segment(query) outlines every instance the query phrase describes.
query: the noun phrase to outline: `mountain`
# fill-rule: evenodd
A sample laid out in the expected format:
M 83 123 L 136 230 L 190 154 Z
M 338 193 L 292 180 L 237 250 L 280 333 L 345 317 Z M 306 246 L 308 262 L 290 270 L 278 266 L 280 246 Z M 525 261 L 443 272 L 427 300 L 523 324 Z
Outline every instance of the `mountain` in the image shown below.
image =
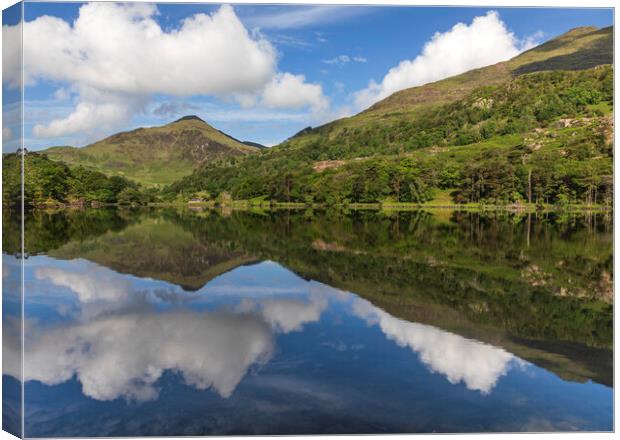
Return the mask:
M 268 199 L 289 202 L 311 202 L 329 204 L 372 203 L 409 203 L 443 205 L 471 204 L 611 204 L 613 184 L 613 28 L 584 27 L 575 29 L 506 61 L 429 84 L 397 92 L 355 116 L 338 120 L 316 128 L 306 128 L 264 154 L 250 156 L 232 165 L 203 164 L 197 171 L 164 189 L 166 198 L 201 191 L 214 195 L 226 190 L 236 199 Z
M 248 141 L 242 141 L 243 144 L 248 146 L 257 148 L 262 149 L 268 148 L 267 146 L 256 142 Z
M 613 27 L 598 29 L 594 27 L 579 27 L 523 53 L 508 61 L 469 71 L 459 75 L 421 86 L 401 90 L 378 102 L 356 116 L 337 120 L 311 130 L 307 128 L 295 136 L 297 143 L 316 135 L 333 136 L 346 129 L 353 129 L 362 125 L 375 124 L 383 124 L 392 119 L 405 120 L 416 117 L 417 113 L 426 108 L 449 103 L 461 99 L 476 88 L 504 84 L 521 74 L 554 70 L 580 70 L 587 69 L 600 65 L 613 64 Z
M 61 161 L 71 166 L 81 165 L 86 168 L 102 172 L 108 175 L 116 175 L 125 177 L 148 186 L 168 184 L 190 173 L 201 164 L 207 162 L 225 161 L 259 151 L 258 147 L 244 144 L 216 129 L 198 117 L 192 115 L 183 117 L 169 124 L 157 127 L 141 128 L 116 134 L 82 148 L 66 147 L 52 147 L 43 152 L 52 160 Z
M 212 279 L 239 266 L 256 263 L 257 257 L 243 251 L 232 250 L 224 246 L 211 245 L 196 238 L 194 234 L 167 220 L 165 215 L 159 216 L 155 214 L 151 216 L 139 216 L 139 220 L 119 231 L 110 231 L 94 237 L 88 237 L 82 240 L 73 240 L 57 248 L 48 251 L 50 256 L 61 259 L 83 258 L 119 272 L 166 281 L 180 286 L 186 291 L 196 291 Z
M 258 148 L 263 149 L 268 147 L 262 144 L 250 141 L 242 141 L 231 136 L 224 132 L 220 130 L 217 130 L 221 133 L 231 139 L 239 143 L 241 143 L 245 145 Z

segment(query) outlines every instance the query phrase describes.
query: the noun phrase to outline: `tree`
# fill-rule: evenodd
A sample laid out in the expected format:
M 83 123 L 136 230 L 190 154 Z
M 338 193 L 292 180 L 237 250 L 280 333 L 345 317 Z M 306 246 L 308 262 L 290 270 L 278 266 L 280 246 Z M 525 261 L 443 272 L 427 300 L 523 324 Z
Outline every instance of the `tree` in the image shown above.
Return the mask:
M 130 187 L 126 187 L 118 194 L 117 198 L 117 202 L 121 205 L 133 205 L 142 203 L 142 196 L 138 190 Z

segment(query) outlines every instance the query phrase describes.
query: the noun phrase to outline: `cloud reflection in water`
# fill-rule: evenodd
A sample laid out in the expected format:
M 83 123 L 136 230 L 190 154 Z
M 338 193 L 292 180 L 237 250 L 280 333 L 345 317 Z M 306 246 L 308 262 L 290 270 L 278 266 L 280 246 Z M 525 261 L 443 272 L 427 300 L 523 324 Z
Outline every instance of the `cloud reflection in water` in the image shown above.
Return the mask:
M 211 389 L 227 399 L 252 367 L 266 364 L 273 357 L 277 335 L 303 331 L 305 325 L 317 322 L 333 302 L 345 303 L 349 313 L 371 325 L 377 325 L 388 339 L 419 354 L 421 360 L 430 371 L 442 374 L 451 384 L 462 382 L 470 389 L 488 395 L 516 358 L 504 350 L 426 325 L 409 322 L 396 318 L 355 295 L 318 283 L 288 276 L 286 286 L 272 285 L 277 292 L 270 296 L 265 285 L 257 285 L 256 294 L 249 298 L 244 294 L 251 286 L 246 283 L 235 288 L 235 270 L 224 275 L 231 281 L 227 286 L 231 291 L 229 302 L 214 308 L 195 310 L 180 292 L 137 289 L 128 277 L 88 262 L 87 269 L 78 271 L 57 267 L 38 267 L 35 272 L 35 279 L 73 290 L 81 314 L 71 321 L 44 327 L 30 321 L 27 333 L 25 380 L 38 380 L 47 385 L 56 385 L 77 377 L 85 395 L 98 400 L 112 400 L 118 398 L 140 401 L 154 400 L 159 396 L 158 381 L 166 371 L 177 372 L 186 384 L 200 390 Z M 209 302 L 207 286 L 201 293 L 187 294 L 189 299 Z M 268 262 L 264 270 L 288 272 L 283 268 Z M 156 308 L 155 303 L 167 303 L 169 308 Z M 283 296 L 283 287 L 293 293 Z
M 392 340 L 400 346 L 409 348 L 413 351 L 419 353 L 421 361 L 432 371 L 444 375 L 452 385 L 463 381 L 468 389 L 479 391 L 484 394 L 488 394 L 497 383 L 498 378 L 506 374 L 510 366 L 510 362 L 518 359 L 511 354 L 502 349 L 473 340 L 427 325 L 401 320 L 374 306 L 368 301 L 359 298 L 354 301 L 352 312 L 371 325 L 378 325 L 387 338 Z

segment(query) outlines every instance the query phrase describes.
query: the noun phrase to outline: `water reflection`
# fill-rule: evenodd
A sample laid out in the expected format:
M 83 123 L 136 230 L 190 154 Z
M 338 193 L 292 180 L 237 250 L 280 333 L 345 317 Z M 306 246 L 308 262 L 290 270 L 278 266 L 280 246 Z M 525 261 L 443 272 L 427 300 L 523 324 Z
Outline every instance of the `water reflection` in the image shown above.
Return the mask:
M 500 250 L 486 239 L 520 224 L 489 223 L 457 256 L 452 240 L 466 229 L 459 219 L 448 224 L 424 217 L 399 218 L 388 227 L 380 222 L 339 219 L 331 223 L 322 218 L 229 216 L 200 218 L 149 213 L 126 222 L 124 229 L 112 230 L 97 226 L 98 235 L 57 244 L 29 258 L 26 267 L 26 407 L 32 415 L 27 430 L 32 436 L 77 435 L 160 435 L 246 433 L 280 434 L 284 433 L 453 432 L 520 430 L 542 425 L 550 429 L 611 429 L 612 388 L 590 382 L 607 383 L 606 362 L 612 363 L 605 333 L 589 329 L 606 329 L 607 303 L 589 298 L 554 295 L 553 290 L 564 280 L 554 278 L 543 286 L 523 281 L 520 274 L 533 264 L 551 274 L 559 260 L 565 269 L 587 254 L 588 276 L 571 271 L 573 285 L 585 286 L 609 271 L 606 259 L 607 232 L 586 234 L 578 227 L 563 237 L 545 229 L 547 238 L 519 254 L 520 242 L 512 235 Z M 149 430 L 146 421 L 158 414 L 167 418 L 167 428 Z M 72 430 L 60 421 L 65 415 L 91 421 Z M 490 254 L 498 256 L 505 271 L 484 264 Z M 135 417 L 140 427 L 119 424 L 123 417 Z M 109 415 L 105 426 L 95 420 L 101 411 Z M 274 236 L 274 228 L 288 231 L 286 237 Z M 160 275 L 153 267 L 169 267 Z M 17 379 L 18 369 L 7 372 Z M 532 309 L 528 317 L 517 313 Z M 543 256 L 551 248 L 553 257 Z
M 186 384 L 201 390 L 212 388 L 222 397 L 228 398 L 251 366 L 264 364 L 272 355 L 275 334 L 301 330 L 305 323 L 317 321 L 327 304 L 324 294 L 310 294 L 308 301 L 293 298 L 261 299 L 244 299 L 215 311 L 195 311 L 187 308 L 158 311 L 155 305 L 160 302 L 172 305 L 186 304 L 199 298 L 194 294 L 177 292 L 169 286 L 137 289 L 130 278 L 81 259 L 63 264 L 71 268 L 55 267 L 55 261 L 46 258 L 42 266 L 35 261 L 33 282 L 28 286 L 35 297 L 42 281 L 62 289 L 47 288 L 49 292 L 62 292 L 63 287 L 74 293 L 79 312 L 71 316 L 72 322 L 52 326 L 40 325 L 34 320 L 28 322 L 25 378 L 49 385 L 60 384 L 76 376 L 82 385 L 84 394 L 98 400 L 111 400 L 119 397 L 141 401 L 155 399 L 158 395 L 155 384 L 166 370 L 180 372 Z M 51 300 L 62 315 L 68 316 L 67 302 Z M 233 287 L 235 295 L 241 293 Z
M 500 376 L 505 375 L 514 356 L 506 351 L 429 326 L 400 320 L 353 294 L 299 278 L 287 272 L 286 285 L 271 284 L 276 292 L 275 298 L 267 289 L 249 299 L 244 296 L 247 285 L 229 285 L 230 299 L 210 310 L 202 310 L 199 304 L 210 299 L 189 293 L 183 302 L 178 300 L 182 294 L 164 286 L 157 288 L 136 288 L 131 278 L 83 260 L 63 263 L 70 268 L 55 267 L 55 261 L 46 258 L 42 265 L 35 263 L 33 280 L 68 289 L 74 294 L 78 312 L 69 317 L 67 302 L 51 300 L 66 318 L 54 325 L 45 325 L 32 318 L 27 323 L 26 364 L 25 379 L 39 381 L 47 385 L 56 385 L 77 377 L 86 396 L 99 400 L 112 400 L 120 397 L 141 402 L 158 398 L 157 382 L 166 370 L 181 373 L 185 384 L 200 390 L 212 388 L 223 398 L 228 398 L 252 366 L 264 365 L 272 356 L 278 334 L 302 331 L 305 324 L 318 322 L 326 309 L 334 302 L 348 305 L 343 310 L 371 325 L 378 325 L 387 339 L 415 352 L 430 371 L 441 374 L 451 383 L 464 382 L 468 389 L 488 394 Z M 302 298 L 279 294 L 289 286 L 291 278 L 306 291 Z M 286 269 L 267 262 L 262 269 L 276 274 Z M 225 278 L 236 281 L 237 275 L 234 269 Z M 167 308 L 162 310 L 157 307 L 160 302 L 167 303 Z M 210 291 L 208 283 L 203 290 Z M 36 282 L 29 286 L 36 289 Z
M 21 374 L 21 357 L 20 353 L 21 345 L 21 278 L 21 259 L 8 255 L 3 255 L 2 262 L 3 292 L 3 363 L 2 368 L 4 374 L 8 373 L 20 381 Z
M 393 341 L 401 347 L 407 347 L 419 354 L 421 360 L 432 372 L 436 372 L 446 377 L 450 383 L 454 384 L 463 381 L 469 390 L 477 390 L 484 394 L 489 394 L 500 376 L 504 376 L 513 361 L 524 366 L 524 362 L 502 349 L 495 347 L 426 325 L 404 321 L 394 317 L 363 299 L 356 299 L 353 308 L 354 314 L 365 320 L 369 324 L 379 326 L 388 339 Z
M 22 260 L 15 256 L 2 253 L 2 355 L 3 389 L 2 393 L 3 403 L 3 420 L 2 429 L 19 437 L 22 432 L 22 370 L 21 344 L 22 324 L 21 314 L 22 308 L 22 290 L 21 286 L 22 266 Z M 12 376 L 15 380 L 10 382 L 5 379 Z
M 294 299 L 279 299 L 260 301 L 243 301 L 240 305 L 240 310 L 244 310 L 253 311 L 260 314 L 276 331 L 283 333 L 288 333 L 294 331 L 300 331 L 304 324 L 317 321 L 320 319 L 321 314 L 327 305 L 325 298 L 319 297 L 311 297 L 310 301 L 306 302 Z
M 273 349 L 273 336 L 265 322 L 256 316 L 245 314 L 197 312 L 177 310 L 159 314 L 145 310 L 138 312 L 130 312 L 105 315 L 88 322 L 48 329 L 31 328 L 25 356 L 28 361 L 25 376 L 26 380 L 36 380 L 48 385 L 56 385 L 69 380 L 75 375 L 80 382 L 84 395 L 99 400 L 111 400 L 120 397 L 140 401 L 158 398 L 158 388 L 155 384 L 167 369 L 180 373 L 185 383 L 200 390 L 212 388 L 225 399 L 230 396 L 251 365 L 268 361 Z

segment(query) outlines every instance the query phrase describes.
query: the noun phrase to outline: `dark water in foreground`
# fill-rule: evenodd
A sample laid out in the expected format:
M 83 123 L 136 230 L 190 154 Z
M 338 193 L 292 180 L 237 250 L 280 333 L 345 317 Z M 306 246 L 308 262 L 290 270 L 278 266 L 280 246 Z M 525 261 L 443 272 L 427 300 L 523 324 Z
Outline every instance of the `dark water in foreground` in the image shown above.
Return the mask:
M 25 430 L 28 437 L 248 434 L 367 433 L 612 430 L 612 240 L 611 217 L 453 213 L 407 213 L 235 212 L 119 211 L 95 210 L 29 216 L 26 220 L 25 309 Z M 5 217 L 3 271 L 7 287 L 15 268 L 13 233 L 18 223 Z M 11 319 L 18 309 L 16 299 L 5 290 L 5 350 L 11 350 Z M 9 362 L 3 366 L 4 390 L 18 386 L 18 366 Z M 5 401 L 5 414 L 16 408 Z

